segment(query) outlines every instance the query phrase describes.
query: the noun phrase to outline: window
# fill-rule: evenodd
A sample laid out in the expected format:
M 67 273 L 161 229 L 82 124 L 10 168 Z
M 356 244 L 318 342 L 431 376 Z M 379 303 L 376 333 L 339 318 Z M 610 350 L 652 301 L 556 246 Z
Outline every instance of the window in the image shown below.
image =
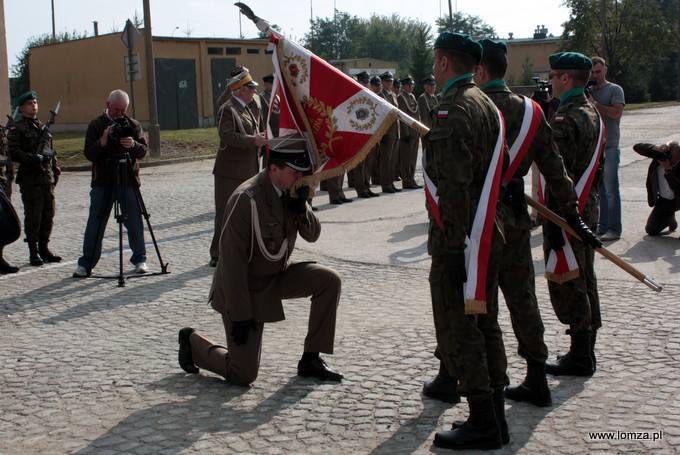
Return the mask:
M 258 49 L 247 49 L 247 54 L 259 54 L 260 52 L 260 50 Z
M 210 55 L 223 55 L 223 48 L 219 47 L 208 47 L 207 49 L 207 53 Z
M 227 47 L 226 50 L 226 55 L 241 55 L 241 48 L 239 47 Z
M 273 50 L 267 50 L 269 49 L 265 50 L 265 54 L 271 55 L 272 53 L 273 55 Z

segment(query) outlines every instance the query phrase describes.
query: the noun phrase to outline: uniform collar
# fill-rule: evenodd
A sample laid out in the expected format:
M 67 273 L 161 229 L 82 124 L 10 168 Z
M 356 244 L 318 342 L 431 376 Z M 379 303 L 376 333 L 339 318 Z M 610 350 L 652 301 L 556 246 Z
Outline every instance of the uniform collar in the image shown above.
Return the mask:
M 466 78 L 472 78 L 473 74 L 474 73 L 467 73 L 462 75 L 448 81 L 445 85 L 442 91 L 442 94 L 444 94 L 457 82 Z
M 575 88 L 571 89 L 564 93 L 560 99 L 560 103 L 559 107 L 560 107 L 565 104 L 566 101 L 570 98 L 571 98 L 575 97 L 579 95 L 584 95 L 584 88 L 582 87 L 577 87 L 579 88 Z
M 487 88 L 498 86 L 506 86 L 506 82 L 504 80 L 500 79 L 501 80 L 491 80 L 486 83 L 482 86 L 479 88 L 484 91 Z

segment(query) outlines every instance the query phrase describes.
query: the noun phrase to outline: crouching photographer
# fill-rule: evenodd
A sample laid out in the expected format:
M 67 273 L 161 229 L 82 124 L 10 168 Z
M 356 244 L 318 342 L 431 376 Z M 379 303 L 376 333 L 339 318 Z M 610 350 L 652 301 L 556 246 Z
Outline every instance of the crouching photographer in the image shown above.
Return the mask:
M 129 102 L 129 96 L 122 90 L 114 90 L 109 94 L 103 114 L 91 121 L 88 127 L 85 140 L 84 151 L 86 158 L 92 162 L 92 174 L 89 215 L 85 231 L 83 245 L 83 255 L 79 258 L 77 268 L 73 274 L 75 278 L 88 277 L 100 258 L 104 233 L 114 200 L 126 207 L 122 222 L 127 230 L 129 246 L 133 253 L 130 261 L 135 267 L 135 273 L 144 273 L 149 270 L 146 265 L 146 252 L 141 209 L 135 191 L 141 185 L 138 160 L 146 155 L 147 145 L 142 128 L 138 121 L 125 115 Z
M 639 154 L 652 159 L 648 171 L 646 183 L 648 203 L 653 209 L 647 221 L 645 229 L 648 234 L 653 236 L 658 235 L 667 227 L 672 231 L 676 231 L 678 224 L 675 217 L 675 212 L 680 210 L 680 167 L 678 163 L 680 159 L 680 146 L 677 141 L 672 141 L 665 144 L 656 145 L 644 143 L 636 144 L 633 149 Z

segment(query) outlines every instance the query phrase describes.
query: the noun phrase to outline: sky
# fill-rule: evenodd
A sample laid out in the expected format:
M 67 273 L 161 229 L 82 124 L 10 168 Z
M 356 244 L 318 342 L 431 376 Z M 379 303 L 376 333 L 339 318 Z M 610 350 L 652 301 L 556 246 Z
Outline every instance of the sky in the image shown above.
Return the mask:
M 52 32 L 52 1 L 54 5 L 55 28 L 57 33 L 65 31 L 94 34 L 93 21 L 97 21 L 100 35 L 122 30 L 128 18 L 143 17 L 143 0 L 31 0 L 30 17 L 27 17 L 26 0 L 4 0 L 9 66 L 14 65 L 30 37 Z M 280 27 L 284 36 L 300 41 L 309 30 L 310 16 L 332 18 L 334 9 L 367 19 L 373 14 L 390 16 L 395 13 L 404 18 L 417 19 L 432 25 L 434 33 L 436 17 L 448 14 L 448 0 L 398 0 L 369 2 L 362 0 L 243 0 L 258 16 Z M 152 31 L 155 36 L 232 38 L 241 34 L 246 38 L 255 38 L 258 32 L 254 24 L 243 16 L 239 25 L 239 9 L 233 5 L 236 0 L 149 0 L 151 7 Z M 515 38 L 531 38 L 537 25 L 547 26 L 549 34 L 561 35 L 563 23 L 568 19 L 569 11 L 559 0 L 450 0 L 454 11 L 477 16 L 496 29 L 498 36 L 506 39 L 511 32 Z

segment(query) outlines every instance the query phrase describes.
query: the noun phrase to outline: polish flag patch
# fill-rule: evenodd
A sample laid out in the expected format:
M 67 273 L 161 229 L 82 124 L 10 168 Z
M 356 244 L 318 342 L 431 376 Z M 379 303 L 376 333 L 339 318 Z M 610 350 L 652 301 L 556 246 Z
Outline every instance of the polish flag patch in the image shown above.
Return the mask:
M 554 122 L 563 122 L 564 120 L 564 116 L 555 116 L 554 118 Z
M 448 118 L 449 111 L 438 111 L 437 116 L 439 118 Z

